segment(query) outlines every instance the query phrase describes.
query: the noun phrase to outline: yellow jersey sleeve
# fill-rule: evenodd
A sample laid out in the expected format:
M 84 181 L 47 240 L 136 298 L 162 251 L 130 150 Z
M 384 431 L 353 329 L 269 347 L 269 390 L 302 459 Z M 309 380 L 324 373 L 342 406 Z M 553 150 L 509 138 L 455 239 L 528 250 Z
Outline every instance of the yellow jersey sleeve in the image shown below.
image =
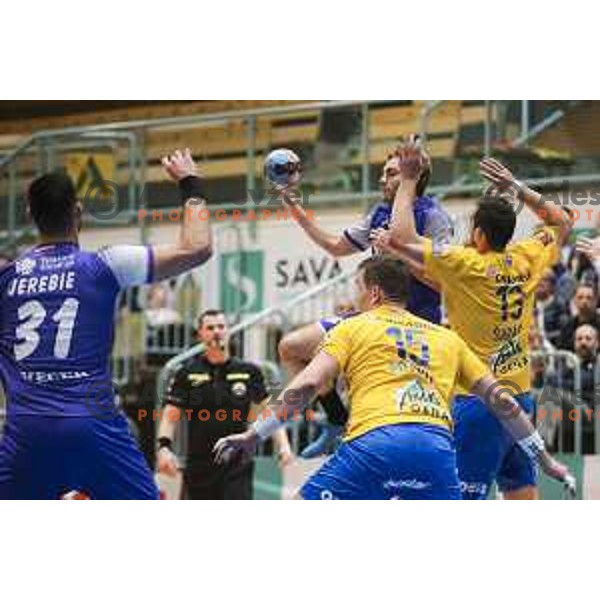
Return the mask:
M 478 357 L 459 336 L 457 336 L 459 347 L 459 365 L 457 379 L 457 384 L 464 389 L 470 391 L 479 380 L 491 373 L 489 367 L 482 362 Z
M 532 266 L 534 272 L 538 277 L 547 269 L 551 267 L 560 260 L 560 255 L 559 232 L 557 227 L 544 226 L 537 229 L 530 237 L 526 239 L 511 245 L 511 251 L 519 253 L 526 256 Z
M 439 282 L 444 283 L 461 273 L 470 261 L 470 254 L 469 249 L 462 246 L 456 246 L 445 244 L 440 245 L 434 244 L 432 240 L 428 239 L 424 239 L 424 262 L 426 275 Z
M 352 333 L 352 320 L 349 319 L 340 323 L 328 332 L 321 345 L 320 350 L 325 352 L 331 356 L 337 361 L 340 371 L 345 371 L 351 353 Z

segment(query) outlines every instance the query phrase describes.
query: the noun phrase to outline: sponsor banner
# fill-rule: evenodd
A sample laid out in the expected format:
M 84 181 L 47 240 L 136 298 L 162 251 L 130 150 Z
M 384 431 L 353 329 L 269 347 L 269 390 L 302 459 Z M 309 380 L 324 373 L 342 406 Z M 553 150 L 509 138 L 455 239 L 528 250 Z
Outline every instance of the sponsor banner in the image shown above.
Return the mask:
M 216 259 L 206 265 L 206 270 L 213 270 L 213 275 L 207 277 L 218 285 L 208 286 L 207 291 L 213 296 L 206 300 L 210 303 L 217 302 L 230 314 L 255 314 L 267 308 L 281 305 L 344 273 L 350 273 L 369 253 L 358 253 L 349 257 L 339 258 L 332 257 L 310 241 L 298 224 L 292 221 L 261 224 L 256 237 L 249 236 L 247 228 L 241 225 L 238 238 L 230 233 L 218 234 Z M 320 225 L 333 234 L 341 234 L 344 227 L 360 218 L 359 214 L 354 216 L 321 218 Z M 333 306 L 326 309 L 333 311 Z

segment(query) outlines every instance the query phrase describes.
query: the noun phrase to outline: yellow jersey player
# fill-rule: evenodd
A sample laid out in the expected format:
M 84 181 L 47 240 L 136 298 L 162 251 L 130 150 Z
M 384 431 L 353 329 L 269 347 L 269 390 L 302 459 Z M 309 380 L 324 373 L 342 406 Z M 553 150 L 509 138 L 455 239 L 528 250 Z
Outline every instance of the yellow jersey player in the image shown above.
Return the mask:
M 343 321 L 327 335 L 319 352 L 302 372 L 296 376 L 272 407 L 249 431 L 221 439 L 215 446 L 216 459 L 220 462 L 246 458 L 254 452 L 259 442 L 270 436 L 293 414 L 305 408 L 323 386 L 343 374 L 349 383 L 350 419 L 346 438 L 333 456 L 304 484 L 299 494 L 302 499 L 461 499 L 452 434 L 451 398 L 457 384 L 478 394 L 499 417 L 518 444 L 552 476 L 573 486 L 572 477 L 564 466 L 553 460 L 545 450 L 542 440 L 514 399 L 499 387 L 488 369 L 457 334 L 413 315 L 405 309 L 409 293 L 409 273 L 399 260 L 378 256 L 363 261 L 357 275 L 358 306 L 363 313 Z
M 501 192 L 516 191 L 520 200 L 542 218 L 545 224 L 526 240 L 510 244 L 516 225 L 516 215 L 511 202 L 501 194 L 487 194 L 479 203 L 473 216 L 471 242 L 468 246 L 437 245 L 417 234 L 411 209 L 421 164 L 418 147 L 406 148 L 401 161 L 402 179 L 396 196 L 390 233 L 378 232 L 378 244 L 384 248 L 392 249 L 408 260 L 424 265 L 426 275 L 438 282 L 441 288 L 451 329 L 458 333 L 528 413 L 533 414 L 534 401 L 530 393 L 530 363 L 528 334 L 533 317 L 534 292 L 546 269 L 559 259 L 560 244 L 569 234 L 571 223 L 560 208 L 545 205 L 541 196 L 515 179 L 510 171 L 495 159 L 484 159 L 481 164 L 482 175 L 494 184 L 494 189 Z M 457 458 L 464 499 L 484 499 L 494 479 L 506 499 L 537 499 L 536 475 L 534 465 L 507 434 L 501 425 L 463 385 L 457 391 L 454 413 Z

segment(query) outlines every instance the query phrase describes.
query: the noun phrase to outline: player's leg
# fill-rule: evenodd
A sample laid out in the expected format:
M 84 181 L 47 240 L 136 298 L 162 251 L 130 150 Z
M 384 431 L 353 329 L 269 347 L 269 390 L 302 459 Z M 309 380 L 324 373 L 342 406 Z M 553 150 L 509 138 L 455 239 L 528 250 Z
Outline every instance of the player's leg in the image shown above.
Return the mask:
M 291 332 L 285 335 L 281 340 L 279 344 L 279 354 L 281 362 L 288 371 L 289 375 L 293 377 L 303 370 L 313 357 L 324 335 L 324 331 L 319 323 L 314 323 Z
M 80 450 L 82 458 L 87 465 L 88 476 L 84 490 L 94 499 L 128 499 L 151 500 L 159 499 L 159 492 L 152 473 L 131 432 L 126 418 L 122 414 L 105 420 L 94 418 L 85 419 L 86 434 Z
M 303 370 L 315 354 L 325 334 L 341 321 L 342 317 L 331 317 L 303 327 L 284 336 L 279 345 L 279 353 L 281 362 L 288 371 L 289 375 L 293 377 Z M 332 441 L 341 435 L 348 419 L 348 412 L 335 387 L 328 389 L 322 389 L 318 399 L 327 417 L 327 423 L 323 426 L 320 436 L 302 452 L 302 458 L 311 458 L 323 454 Z
M 535 466 L 518 445 L 509 440 L 509 447 L 502 463 L 497 477 L 498 487 L 505 500 L 539 500 L 539 495 L 536 483 L 537 479 L 537 471 Z M 519 403 L 528 414 L 532 415 L 534 408 L 534 398 L 529 394 L 524 394 L 516 398 Z
M 456 396 L 453 405 L 454 433 L 458 471 L 463 500 L 483 500 L 487 498 L 491 486 L 499 471 L 509 446 L 508 435 L 500 422 L 484 405 L 480 400 L 473 396 Z

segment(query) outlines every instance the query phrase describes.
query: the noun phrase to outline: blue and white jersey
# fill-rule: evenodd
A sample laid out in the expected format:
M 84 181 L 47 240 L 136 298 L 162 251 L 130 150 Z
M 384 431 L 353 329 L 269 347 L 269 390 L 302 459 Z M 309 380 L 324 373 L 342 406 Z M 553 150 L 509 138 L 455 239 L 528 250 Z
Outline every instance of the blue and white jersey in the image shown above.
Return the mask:
M 453 232 L 452 221 L 437 199 L 429 196 L 423 196 L 417 198 L 414 204 L 414 212 L 416 229 L 418 234 L 431 239 L 441 244 L 450 243 Z M 391 221 L 392 205 L 388 202 L 382 201 L 373 206 L 364 219 L 344 231 L 344 235 L 349 242 L 360 251 L 365 251 L 372 247 L 372 232 L 380 228 L 387 229 Z M 407 307 L 410 312 L 431 322 L 439 323 L 441 319 L 441 299 L 439 294 L 415 278 L 411 278 L 411 288 L 409 300 Z
M 113 246 L 95 253 L 82 251 L 73 242 L 37 246 L 0 271 L 0 371 L 7 398 L 8 415 L 69 416 L 90 416 L 90 407 L 115 402 L 109 362 L 113 342 L 115 307 L 118 292 L 127 287 L 151 282 L 153 274 L 153 258 L 151 248 L 142 246 Z
M 415 223 L 418 234 L 429 238 L 449 242 L 452 235 L 453 226 L 450 218 L 437 199 L 429 196 L 423 196 L 417 198 L 414 204 Z M 392 211 L 392 203 L 381 201 L 373 206 L 361 221 L 344 230 L 344 235 L 348 241 L 360 251 L 365 251 L 372 247 L 372 232 L 378 229 L 388 229 L 390 224 Z

